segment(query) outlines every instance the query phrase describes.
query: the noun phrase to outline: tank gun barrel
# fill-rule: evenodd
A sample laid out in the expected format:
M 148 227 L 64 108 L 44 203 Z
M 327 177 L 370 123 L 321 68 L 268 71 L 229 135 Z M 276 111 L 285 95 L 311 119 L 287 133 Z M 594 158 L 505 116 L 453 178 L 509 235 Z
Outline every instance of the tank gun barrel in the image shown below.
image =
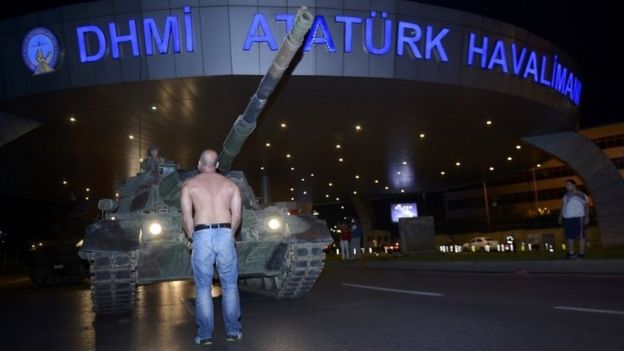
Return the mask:
M 219 170 L 228 172 L 231 168 L 231 164 L 240 151 L 247 137 L 252 133 L 255 128 L 257 119 L 264 107 L 268 99 L 275 89 L 296 53 L 303 43 L 304 37 L 310 28 L 314 17 L 310 11 L 305 7 L 301 7 L 297 13 L 294 25 L 292 29 L 284 41 L 270 67 L 262 79 L 257 90 L 250 100 L 242 115 L 238 116 L 227 137 L 223 144 L 223 147 L 219 155 Z

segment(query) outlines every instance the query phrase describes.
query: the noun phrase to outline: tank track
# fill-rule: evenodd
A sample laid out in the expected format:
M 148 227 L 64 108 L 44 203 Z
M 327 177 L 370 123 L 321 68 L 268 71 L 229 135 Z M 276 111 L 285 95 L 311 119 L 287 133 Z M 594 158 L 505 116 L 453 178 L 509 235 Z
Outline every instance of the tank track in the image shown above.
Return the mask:
M 94 252 L 89 253 L 88 257 L 90 265 L 91 298 L 94 312 L 99 315 L 115 314 L 128 312 L 132 311 L 136 303 L 136 291 L 137 265 L 138 251 L 129 251 L 127 252 L 106 253 Z
M 300 298 L 309 293 L 323 270 L 325 255 L 324 251 L 325 243 L 320 243 L 308 242 L 306 243 L 290 243 L 284 258 L 284 271 L 279 276 L 251 278 L 241 279 L 240 289 L 246 291 L 263 295 L 278 299 L 283 299 Z

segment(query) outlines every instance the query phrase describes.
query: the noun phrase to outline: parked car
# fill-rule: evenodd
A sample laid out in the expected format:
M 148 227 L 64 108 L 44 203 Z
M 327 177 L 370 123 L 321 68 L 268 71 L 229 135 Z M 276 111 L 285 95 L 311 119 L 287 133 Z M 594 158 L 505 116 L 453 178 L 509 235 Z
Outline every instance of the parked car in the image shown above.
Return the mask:
M 499 243 L 498 241 L 488 237 L 475 237 L 466 243 L 462 245 L 463 250 L 480 251 L 497 251 Z

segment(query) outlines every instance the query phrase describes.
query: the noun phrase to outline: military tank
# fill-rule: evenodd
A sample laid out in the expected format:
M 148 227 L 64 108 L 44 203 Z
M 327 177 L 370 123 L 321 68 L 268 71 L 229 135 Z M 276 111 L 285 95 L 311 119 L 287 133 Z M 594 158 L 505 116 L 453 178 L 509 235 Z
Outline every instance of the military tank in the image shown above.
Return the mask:
M 79 255 L 89 262 L 91 290 L 93 309 L 98 315 L 132 311 L 136 301 L 136 289 L 138 285 L 164 281 L 192 279 L 190 244 L 183 231 L 180 203 L 180 190 L 185 180 L 195 175 L 198 171 L 183 171 L 176 163 L 158 162 L 146 167 L 143 172 L 129 179 L 120 187 L 117 199 L 102 199 L 98 205 L 103 218 L 87 227 Z M 325 222 L 310 215 L 291 215 L 287 209 L 273 206 L 262 208 L 242 171 L 230 171 L 232 162 L 255 127 L 258 116 L 300 47 L 313 19 L 312 14 L 303 7 L 297 14 L 293 28 L 287 36 L 271 66 L 264 76 L 242 115 L 237 118 L 226 139 L 219 155 L 219 171 L 239 186 L 243 200 L 242 224 L 236 243 L 238 258 L 240 289 L 270 296 L 278 299 L 303 297 L 309 292 L 322 272 L 325 257 L 323 249 L 333 241 Z

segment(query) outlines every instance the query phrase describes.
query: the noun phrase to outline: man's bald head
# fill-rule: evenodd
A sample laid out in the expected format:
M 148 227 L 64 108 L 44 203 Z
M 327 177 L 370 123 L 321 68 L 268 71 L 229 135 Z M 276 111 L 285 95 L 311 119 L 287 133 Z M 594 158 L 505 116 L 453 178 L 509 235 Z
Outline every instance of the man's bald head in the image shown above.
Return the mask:
M 218 156 L 217 152 L 211 149 L 206 149 L 201 153 L 198 164 L 198 168 L 201 172 L 215 170 L 217 166 L 218 162 Z

